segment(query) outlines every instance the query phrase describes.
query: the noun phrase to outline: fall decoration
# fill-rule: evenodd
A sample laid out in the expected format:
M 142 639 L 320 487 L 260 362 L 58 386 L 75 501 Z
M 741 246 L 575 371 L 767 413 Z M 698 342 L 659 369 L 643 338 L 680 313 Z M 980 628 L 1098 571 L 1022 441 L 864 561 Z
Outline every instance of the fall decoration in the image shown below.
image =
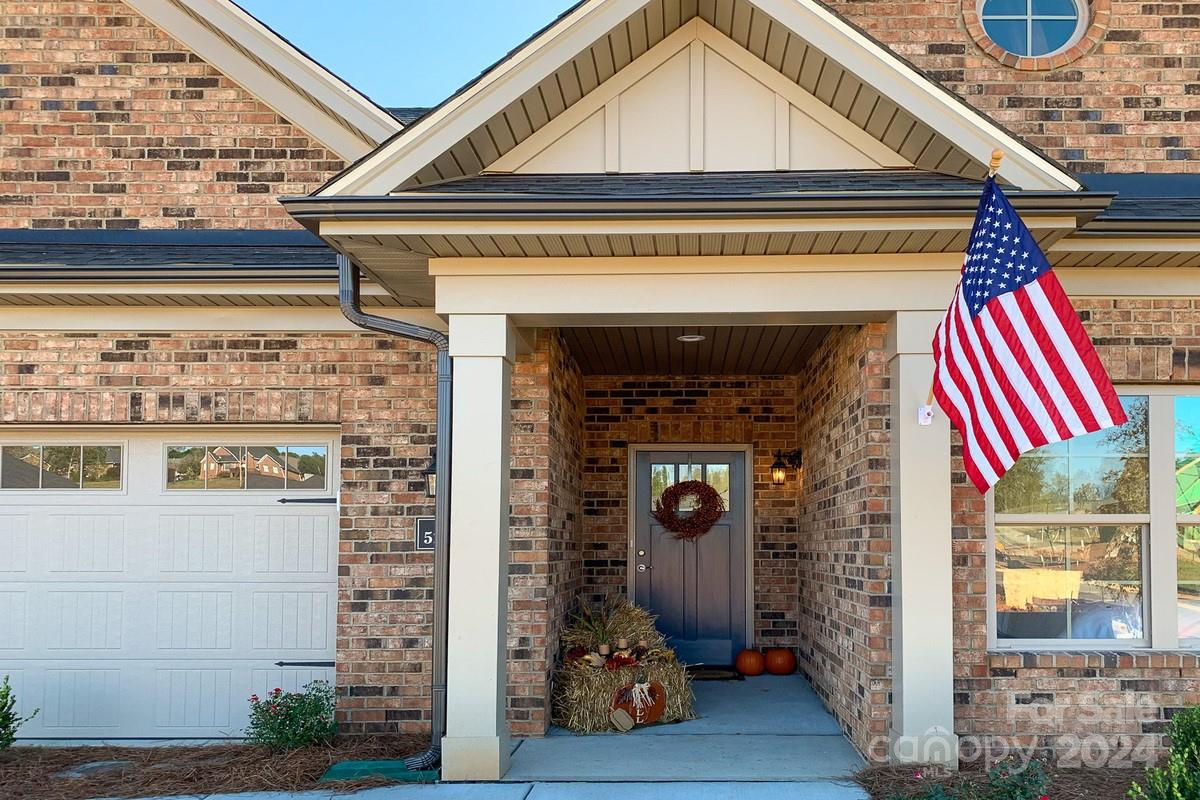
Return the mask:
M 795 670 L 797 665 L 795 655 L 790 649 L 782 648 L 767 649 L 765 656 L 765 665 L 767 672 L 776 675 L 791 675 Z
M 623 710 L 631 717 L 634 725 L 652 724 L 661 718 L 666 707 L 667 693 L 661 683 L 646 680 L 645 675 L 639 675 L 634 682 L 621 687 L 614 693 L 610 710 Z
M 647 724 L 647 710 L 662 700 L 662 709 L 654 719 L 660 722 L 675 722 L 694 718 L 693 699 L 689 676 L 654 625 L 655 616 L 623 599 L 596 609 L 585 609 L 562 634 L 563 660 L 555 675 L 553 713 L 554 723 L 580 734 L 616 730 L 625 731 L 637 724 Z M 600 645 L 614 640 L 627 646 L 605 655 L 600 654 Z M 640 685 L 650 687 L 638 690 L 637 703 L 629 705 L 635 699 L 621 694 L 621 690 Z M 632 640 L 637 646 L 627 647 Z
M 757 676 L 762 675 L 765 669 L 765 659 L 763 655 L 760 651 L 751 649 L 744 649 L 737 656 L 735 662 L 735 667 L 739 673 L 745 676 Z
M 724 513 L 726 509 L 724 502 L 715 488 L 703 481 L 690 480 L 677 483 L 665 489 L 655 504 L 653 516 L 664 528 L 675 534 L 676 539 L 693 540 L 708 532 Z M 695 496 L 697 506 L 686 516 L 679 516 L 679 504 L 687 496 Z

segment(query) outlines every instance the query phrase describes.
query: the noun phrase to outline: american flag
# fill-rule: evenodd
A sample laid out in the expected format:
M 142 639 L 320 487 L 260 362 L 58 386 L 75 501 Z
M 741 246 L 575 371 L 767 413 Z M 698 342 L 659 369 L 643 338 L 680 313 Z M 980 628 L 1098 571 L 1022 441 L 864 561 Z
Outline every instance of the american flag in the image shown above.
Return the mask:
M 1032 235 L 992 177 L 985 184 L 954 298 L 935 335 L 933 395 L 962 437 L 964 466 L 969 478 L 982 493 L 993 487 L 1021 454 L 1034 448 L 1124 423 L 1127 419 L 1115 390 L 1056 275 Z

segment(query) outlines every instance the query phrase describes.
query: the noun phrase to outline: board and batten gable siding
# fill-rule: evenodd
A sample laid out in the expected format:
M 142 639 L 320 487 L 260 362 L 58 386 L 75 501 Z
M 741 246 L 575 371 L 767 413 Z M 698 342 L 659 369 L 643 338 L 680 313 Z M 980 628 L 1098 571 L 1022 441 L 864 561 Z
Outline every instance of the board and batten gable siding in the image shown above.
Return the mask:
M 40 2 L 8 4 L 0 15 L 0 148 L 5 158 L 0 169 L 0 228 L 175 228 L 276 229 L 296 226 L 277 201 L 280 196 L 306 194 L 345 166 L 342 160 L 122 2 Z

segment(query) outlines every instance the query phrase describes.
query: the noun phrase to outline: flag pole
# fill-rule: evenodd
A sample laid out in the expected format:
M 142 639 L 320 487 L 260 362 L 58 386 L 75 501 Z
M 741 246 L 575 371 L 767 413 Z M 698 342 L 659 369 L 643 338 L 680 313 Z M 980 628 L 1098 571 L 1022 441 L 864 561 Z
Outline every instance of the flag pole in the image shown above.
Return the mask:
M 932 420 L 932 411 L 935 399 L 934 392 L 934 385 L 936 381 L 936 375 L 931 381 L 925 406 L 920 412 L 920 418 L 923 424 L 929 424 L 926 420 Z M 992 151 L 989 163 L 988 174 L 988 178 L 994 178 L 998 172 L 1004 156 L 1003 150 L 997 148 Z

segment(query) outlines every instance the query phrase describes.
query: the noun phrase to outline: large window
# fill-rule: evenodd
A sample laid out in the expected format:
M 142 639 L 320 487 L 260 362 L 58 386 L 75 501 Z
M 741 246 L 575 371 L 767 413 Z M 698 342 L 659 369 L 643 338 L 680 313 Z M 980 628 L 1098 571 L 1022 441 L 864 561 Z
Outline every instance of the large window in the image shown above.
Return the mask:
M 1168 387 L 1124 392 L 1121 400 L 1130 420 L 1122 426 L 1050 445 L 1022 456 L 997 485 L 991 499 L 992 520 L 993 634 L 996 647 L 1102 647 L 1107 648 L 1200 646 L 1200 397 Z
M 226 443 L 220 444 L 174 445 L 167 447 L 165 486 L 168 491 L 204 490 L 210 491 L 327 489 L 326 470 L 327 447 L 323 445 L 253 445 Z

